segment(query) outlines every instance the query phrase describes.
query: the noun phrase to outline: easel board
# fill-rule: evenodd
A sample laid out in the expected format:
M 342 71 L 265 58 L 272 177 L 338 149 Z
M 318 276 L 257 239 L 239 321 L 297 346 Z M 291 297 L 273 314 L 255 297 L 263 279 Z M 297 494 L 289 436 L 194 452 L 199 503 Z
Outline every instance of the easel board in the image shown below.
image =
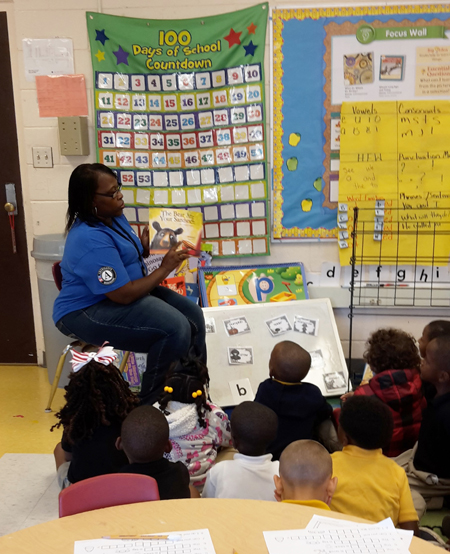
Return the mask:
M 318 386 L 324 396 L 335 396 L 347 392 L 348 380 L 348 372 L 330 301 L 326 298 L 320 299 L 237 306 L 203 308 L 207 329 L 206 339 L 208 355 L 208 366 L 211 380 L 210 393 L 212 400 L 222 406 L 234 406 L 245 400 L 252 400 L 260 383 L 269 377 L 269 361 L 272 350 L 276 344 L 285 340 L 296 342 L 312 354 L 312 366 L 305 380 Z

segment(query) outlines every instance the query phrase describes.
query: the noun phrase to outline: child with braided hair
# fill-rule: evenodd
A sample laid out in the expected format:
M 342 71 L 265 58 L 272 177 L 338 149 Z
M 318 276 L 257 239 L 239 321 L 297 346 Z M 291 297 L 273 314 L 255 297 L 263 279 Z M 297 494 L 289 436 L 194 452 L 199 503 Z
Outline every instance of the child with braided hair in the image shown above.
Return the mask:
M 101 348 L 98 352 L 79 352 L 72 350 L 72 371 L 69 377 L 69 383 L 65 388 L 66 405 L 55 415 L 59 422 L 52 426 L 51 431 L 63 427 L 62 441 L 55 447 L 54 453 L 58 475 L 58 483 L 62 489 L 76 482 L 99 475 L 118 472 L 128 461 L 124 452 L 115 448 L 116 439 L 120 436 L 121 425 L 129 413 L 139 404 L 139 400 L 130 390 L 128 384 L 123 378 L 118 368 L 111 363 L 118 357 L 111 346 Z
M 167 375 L 164 389 L 161 395 L 159 402 L 154 405 L 166 415 L 169 426 L 172 451 L 164 455 L 171 461 L 182 461 L 188 468 L 190 476 L 190 483 L 201 491 L 205 483 L 207 471 L 214 465 L 219 448 L 232 446 L 230 424 L 227 416 L 223 410 L 209 401 L 207 397 L 207 389 L 209 382 L 208 368 L 198 359 L 193 357 L 179 360 L 172 368 Z

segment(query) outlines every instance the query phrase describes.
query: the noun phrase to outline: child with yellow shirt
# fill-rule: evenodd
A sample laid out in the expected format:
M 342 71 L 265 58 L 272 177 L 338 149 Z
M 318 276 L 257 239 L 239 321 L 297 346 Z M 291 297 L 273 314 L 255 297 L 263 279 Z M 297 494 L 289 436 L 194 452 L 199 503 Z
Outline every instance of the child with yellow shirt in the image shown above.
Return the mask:
M 280 502 L 287 502 L 326 510 L 330 510 L 329 505 L 336 487 L 337 479 L 332 477 L 333 469 L 331 456 L 321 444 L 312 440 L 299 440 L 292 443 L 283 450 L 280 458 L 279 475 L 274 475 L 275 491 L 275 499 Z
M 390 517 L 396 526 L 414 531 L 418 535 L 418 516 L 413 504 L 411 493 L 405 471 L 392 460 L 383 455 L 382 449 L 391 439 L 393 427 L 393 418 L 388 406 L 375 397 L 353 396 L 344 403 L 340 414 L 338 435 L 343 445 L 343 450 L 332 454 L 334 474 L 338 479 L 338 484 L 330 505 L 332 510 L 377 522 Z

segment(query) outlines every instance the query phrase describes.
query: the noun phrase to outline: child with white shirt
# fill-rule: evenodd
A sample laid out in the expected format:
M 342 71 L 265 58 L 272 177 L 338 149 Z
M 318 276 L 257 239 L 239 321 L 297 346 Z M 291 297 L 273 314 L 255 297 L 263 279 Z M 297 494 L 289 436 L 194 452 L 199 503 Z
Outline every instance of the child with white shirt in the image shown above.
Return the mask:
M 278 473 L 279 461 L 273 462 L 271 454 L 265 454 L 268 445 L 275 439 L 278 425 L 278 418 L 274 411 L 264 405 L 254 402 L 246 401 L 237 406 L 233 411 L 231 417 L 231 433 L 233 445 L 238 451 L 233 460 L 226 460 L 215 465 L 208 473 L 202 497 L 248 499 L 275 501 L 273 476 Z

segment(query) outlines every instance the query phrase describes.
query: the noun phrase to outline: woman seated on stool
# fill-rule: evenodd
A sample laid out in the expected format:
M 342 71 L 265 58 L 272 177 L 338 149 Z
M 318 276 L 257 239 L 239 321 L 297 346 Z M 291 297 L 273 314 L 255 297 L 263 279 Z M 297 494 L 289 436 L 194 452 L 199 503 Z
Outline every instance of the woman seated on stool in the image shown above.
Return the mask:
M 62 275 L 62 289 L 54 305 L 53 319 L 58 329 L 65 334 L 99 346 L 108 340 L 117 349 L 147 353 L 147 367 L 142 379 L 141 402 L 149 405 L 156 401 L 164 383 L 165 374 L 172 362 L 191 353 L 206 362 L 205 327 L 202 309 L 187 298 L 158 285 L 189 256 L 187 249 L 179 249 L 177 244 L 170 248 L 159 268 L 148 274 L 143 258 L 149 256 L 149 235 L 147 226 L 139 239 L 123 214 L 124 204 L 121 186 L 112 170 L 102 164 L 80 164 L 70 176 L 66 232 L 68 233 L 61 265 Z

